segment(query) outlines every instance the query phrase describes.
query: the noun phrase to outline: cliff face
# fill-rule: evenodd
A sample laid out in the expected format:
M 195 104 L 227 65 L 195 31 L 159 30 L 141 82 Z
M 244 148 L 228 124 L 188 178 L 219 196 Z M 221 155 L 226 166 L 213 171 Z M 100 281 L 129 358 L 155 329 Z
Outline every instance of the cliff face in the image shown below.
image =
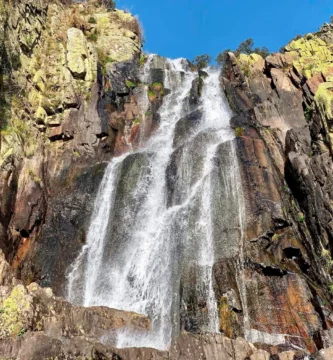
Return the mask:
M 308 348 L 311 352 L 324 346 L 331 345 L 332 309 L 332 278 L 332 203 L 331 199 L 332 171 L 332 154 L 330 125 L 332 105 L 331 97 L 332 45 L 332 26 L 326 24 L 317 34 L 310 34 L 287 45 L 284 54 L 274 54 L 264 59 L 257 55 L 241 55 L 237 60 L 231 53 L 222 78 L 223 86 L 235 114 L 231 122 L 237 134 L 238 154 L 242 168 L 246 202 L 247 223 L 245 252 L 246 266 L 246 287 L 248 303 L 250 339 L 270 339 L 267 334 L 256 335 L 256 331 L 272 334 L 288 334 L 283 341 L 271 338 L 272 343 L 287 343 Z
M 138 135 L 139 113 L 137 100 L 145 90 L 143 86 L 135 90 L 141 50 L 141 34 L 139 24 L 133 16 L 122 11 L 107 12 L 105 8 L 91 4 L 66 6 L 53 2 L 27 0 L 16 3 L 6 2 L 1 3 L 3 46 L 2 50 L 1 101 L 2 122 L 1 128 L 0 179 L 1 204 L 0 238 L 1 246 L 12 265 L 27 283 L 37 279 L 44 284 L 52 284 L 56 288 L 64 283 L 65 269 L 75 257 L 85 237 L 86 221 L 90 214 L 93 199 L 103 172 L 103 161 L 109 159 L 111 154 L 124 152 L 129 146 L 129 137 L 133 143 Z
M 92 2 L 67 6 L 57 2 L 24 0 L 19 2 L 0 1 L 1 28 L 0 79 L 0 247 L 3 251 L 0 256 L 0 352 L 5 358 L 30 359 L 52 358 L 67 359 L 231 359 L 272 360 L 301 359 L 312 353 L 315 359 L 329 359 L 333 356 L 327 348 L 333 345 L 332 288 L 333 242 L 332 235 L 333 195 L 332 191 L 333 51 L 333 26 L 325 25 L 317 34 L 310 34 L 287 45 L 284 54 L 274 54 L 264 59 L 257 55 L 230 55 L 221 77 L 221 84 L 234 114 L 231 123 L 236 135 L 236 149 L 241 171 L 245 211 L 242 258 L 244 279 L 239 279 L 239 255 L 231 235 L 227 240 L 227 248 L 220 249 L 214 268 L 214 288 L 219 309 L 221 335 L 203 335 L 183 333 L 174 342 L 169 353 L 146 349 L 115 349 L 97 341 L 114 328 L 150 329 L 149 320 L 143 316 L 105 308 L 80 308 L 54 296 L 51 287 L 56 295 L 64 295 L 66 270 L 75 259 L 85 242 L 94 200 L 107 163 L 115 155 L 120 155 L 142 144 L 158 126 L 158 111 L 168 90 L 163 85 L 166 69 L 165 60 L 156 56 L 145 84 L 140 83 L 139 76 L 146 59 L 141 53 L 141 31 L 137 19 L 123 11 L 108 11 Z M 182 142 L 202 116 L 198 109 L 205 73 L 199 73 L 193 82 L 190 99 L 191 115 L 179 121 L 177 141 Z M 194 293 L 183 306 L 186 310 L 187 331 L 196 332 L 194 325 L 204 316 L 205 308 Z M 217 160 L 220 167 L 226 166 L 222 147 Z M 175 172 L 179 154 L 175 153 L 169 172 Z M 192 293 L 191 278 L 183 294 Z

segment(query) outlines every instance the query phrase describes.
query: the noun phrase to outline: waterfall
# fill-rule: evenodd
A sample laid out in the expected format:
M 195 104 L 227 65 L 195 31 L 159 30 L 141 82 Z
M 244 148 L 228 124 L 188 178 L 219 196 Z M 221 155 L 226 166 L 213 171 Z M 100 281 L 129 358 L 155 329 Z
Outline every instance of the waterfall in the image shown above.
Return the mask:
M 160 119 L 159 127 L 145 144 L 140 149 L 113 159 L 108 166 L 97 195 L 85 246 L 68 272 L 68 301 L 86 306 L 104 306 L 147 315 L 152 323 L 152 331 L 136 333 L 124 331 L 109 335 L 114 338 L 117 347 L 151 347 L 166 350 L 170 345 L 173 335 L 180 331 L 180 307 L 186 312 L 186 298 L 194 291 L 206 310 L 202 320 L 201 331 L 219 332 L 219 324 L 217 304 L 214 290 L 213 265 L 224 250 L 223 243 L 225 237 L 232 241 L 237 235 L 236 246 L 240 245 L 239 230 L 241 221 L 239 208 L 239 173 L 233 140 L 234 136 L 229 124 L 231 113 L 220 89 L 219 72 L 213 69 L 206 69 L 207 74 L 204 84 L 201 103 L 193 107 L 190 100 L 192 85 L 198 74 L 190 70 L 186 59 L 165 60 L 164 85 L 169 90 L 159 111 Z M 149 71 L 155 60 L 154 56 L 150 56 L 142 76 L 149 79 Z M 218 159 L 222 153 L 224 158 L 222 167 Z

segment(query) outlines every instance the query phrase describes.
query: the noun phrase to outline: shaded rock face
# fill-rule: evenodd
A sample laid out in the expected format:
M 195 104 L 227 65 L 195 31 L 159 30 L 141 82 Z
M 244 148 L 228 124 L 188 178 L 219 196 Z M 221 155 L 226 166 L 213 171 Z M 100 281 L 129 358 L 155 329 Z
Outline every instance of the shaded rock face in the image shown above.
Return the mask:
M 246 232 L 244 243 L 246 309 L 242 305 L 242 312 L 248 312 L 248 327 L 245 323 L 245 337 L 252 342 L 270 344 L 282 350 L 297 346 L 312 352 L 330 345 L 329 335 L 332 324 L 332 296 L 330 291 L 331 279 L 332 213 L 330 184 L 332 175 L 330 128 L 331 111 L 329 74 L 331 54 L 330 48 L 332 27 L 328 26 L 318 33 L 292 42 L 287 46 L 284 54 L 273 54 L 264 60 L 258 55 L 242 55 L 237 59 L 231 53 L 221 79 L 224 90 L 235 114 L 231 121 L 237 136 L 237 151 L 242 173 L 246 210 Z M 238 294 L 232 284 L 235 265 L 222 263 L 216 265 L 216 272 L 224 294 L 228 290 Z M 231 302 L 226 300 L 227 304 L 221 314 L 223 326 L 234 332 L 239 323 Z

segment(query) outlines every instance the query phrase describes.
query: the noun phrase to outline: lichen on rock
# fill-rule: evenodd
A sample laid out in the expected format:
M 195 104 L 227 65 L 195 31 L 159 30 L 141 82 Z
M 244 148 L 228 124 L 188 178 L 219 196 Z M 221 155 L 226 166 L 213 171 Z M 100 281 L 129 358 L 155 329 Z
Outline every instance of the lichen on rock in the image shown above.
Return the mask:
M 27 291 L 23 285 L 16 285 L 13 289 L 8 297 L 4 299 L 0 305 L 0 339 L 13 336 L 18 336 L 21 332 L 25 332 L 27 329 L 31 320 L 33 308 L 31 295 L 29 295 Z

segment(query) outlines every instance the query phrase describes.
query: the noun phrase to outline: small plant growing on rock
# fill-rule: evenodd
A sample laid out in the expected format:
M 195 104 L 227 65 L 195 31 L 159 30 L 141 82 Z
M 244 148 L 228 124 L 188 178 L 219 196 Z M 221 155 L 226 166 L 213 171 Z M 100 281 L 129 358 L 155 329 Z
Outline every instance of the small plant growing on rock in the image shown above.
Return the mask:
M 79 29 L 83 31 L 90 27 L 89 26 L 87 22 L 84 18 L 82 18 L 80 14 L 77 10 L 76 8 L 74 9 L 73 9 L 67 21 L 67 27 L 74 27 Z
M 115 62 L 115 60 L 105 53 L 103 49 L 99 48 L 97 50 L 98 56 L 98 60 L 101 67 L 101 71 L 102 75 L 106 75 L 106 65 L 109 63 Z
M 133 124 L 134 125 L 139 125 L 140 123 L 140 119 L 141 121 L 140 116 L 137 116 L 134 121 Z
M 242 127 L 238 127 L 235 129 L 235 133 L 237 137 L 245 136 L 244 135 L 244 129 Z
M 143 53 L 140 57 L 139 61 L 139 65 L 142 66 L 145 64 L 148 58 L 148 56 L 144 54 Z
M 162 83 L 160 82 L 154 82 L 152 85 L 153 90 L 157 92 L 159 92 L 163 91 L 163 87 L 164 88 Z
M 303 222 L 305 221 L 305 217 L 303 213 L 301 212 L 299 213 L 298 214 L 298 222 L 302 223 Z
M 108 10 L 106 11 L 114 11 L 116 6 L 115 2 L 113 1 L 115 0 L 99 0 L 98 3 L 103 6 Z
M 19 333 L 18 332 L 17 336 L 23 336 L 27 331 L 27 329 L 21 329 Z
M 321 254 L 321 262 L 324 268 L 327 273 L 330 273 L 331 269 L 333 265 L 333 263 L 330 252 L 327 249 L 323 248 Z
M 92 24 L 96 24 L 97 22 L 95 17 L 91 16 L 90 17 L 88 21 L 88 23 Z
M 136 84 L 133 82 L 129 80 L 125 80 L 127 81 L 125 82 L 127 87 L 132 90 L 133 89 L 136 87 Z
M 94 33 L 90 33 L 87 37 L 88 40 L 92 42 L 97 42 L 98 38 L 98 36 L 96 32 L 92 32 Z
M 312 116 L 312 108 L 308 106 L 307 106 L 304 111 L 304 115 L 307 121 L 310 121 Z
M 148 93 L 148 97 L 150 102 L 152 102 L 156 101 L 157 97 L 154 91 L 153 90 L 149 90 Z

